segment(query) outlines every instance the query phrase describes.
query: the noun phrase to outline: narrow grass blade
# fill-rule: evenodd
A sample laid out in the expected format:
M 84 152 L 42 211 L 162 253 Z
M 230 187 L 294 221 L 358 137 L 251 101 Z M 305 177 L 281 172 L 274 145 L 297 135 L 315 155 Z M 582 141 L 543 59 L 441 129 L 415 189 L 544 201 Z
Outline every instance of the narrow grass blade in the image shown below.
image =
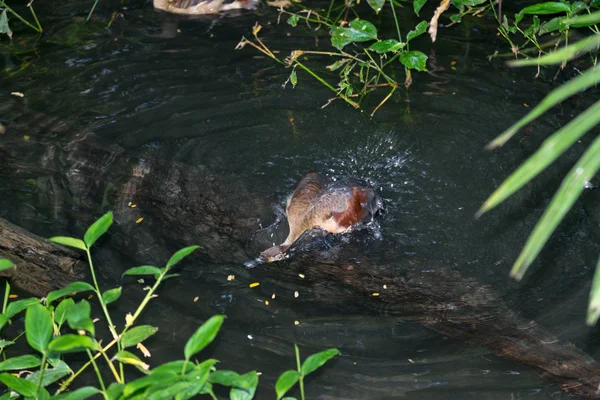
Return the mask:
M 502 146 L 520 129 L 531 122 L 551 108 L 566 99 L 600 82 L 600 67 L 595 67 L 563 84 L 549 93 L 543 100 L 524 117 L 484 147 L 489 150 Z
M 595 325 L 598 320 L 600 316 L 600 258 L 599 258 L 593 280 L 590 296 L 587 314 L 587 325 L 591 326 Z
M 526 184 L 553 162 L 573 144 L 592 128 L 600 122 L 600 100 L 568 123 L 544 141 L 540 148 L 531 156 L 497 188 L 485 202 L 477 213 L 476 217 L 480 216 L 484 213 L 495 207 Z
M 584 154 L 573 167 L 563 180 L 560 187 L 553 197 L 549 205 L 535 227 L 526 244 L 514 265 L 511 271 L 510 275 L 518 280 L 522 278 L 526 270 L 537 256 L 552 233 L 582 192 L 586 183 L 594 176 L 600 167 L 600 136 L 598 136 Z
M 596 11 L 596 12 L 589 14 L 577 16 L 564 20 L 563 23 L 566 27 L 587 27 L 595 24 L 600 23 L 600 11 Z
M 524 60 L 509 61 L 507 64 L 510 66 L 517 66 L 548 65 L 561 63 L 577 57 L 582 53 L 596 49 L 600 44 L 600 35 L 593 35 L 576 43 L 563 48 L 541 57 Z

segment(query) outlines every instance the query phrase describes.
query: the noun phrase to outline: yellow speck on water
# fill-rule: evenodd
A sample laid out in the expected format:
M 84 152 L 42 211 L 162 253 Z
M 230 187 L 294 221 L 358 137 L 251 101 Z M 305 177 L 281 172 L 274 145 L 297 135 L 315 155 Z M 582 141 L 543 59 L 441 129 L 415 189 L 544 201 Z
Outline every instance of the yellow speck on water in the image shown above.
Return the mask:
M 387 285 L 384 284 L 383 287 L 383 289 L 387 289 Z
M 272 294 L 271 299 L 275 299 L 276 297 L 276 295 L 274 294 Z
M 251 288 L 253 288 L 259 286 L 260 284 L 259 282 L 256 282 L 252 283 L 248 286 Z
M 265 300 L 265 305 L 269 306 L 267 305 L 269 305 L 269 301 L 267 300 Z
M 195 303 L 199 300 L 199 296 L 196 296 L 193 300 L 194 304 Z
M 138 206 L 135 204 L 131 204 L 130 208 L 131 206 L 131 208 L 135 208 Z
M 415 362 L 415 361 L 409 358 L 408 361 L 412 364 L 416 363 Z
M 526 103 L 522 104 L 525 106 L 523 107 L 529 108 L 529 105 Z
M 11 92 L 11 95 L 18 97 L 22 97 L 20 98 L 24 97 L 24 94 L 21 92 Z
M 145 219 L 142 217 L 136 220 L 136 224 L 142 223 L 141 222 Z
M 450 65 L 456 65 L 456 61 L 452 61 L 451 60 Z
M 357 362 L 353 362 L 353 365 L 357 365 Z
M 11 299 L 19 298 L 18 297 L 18 295 L 14 294 L 10 294 L 9 297 Z
M 235 275 L 229 275 L 227 278 L 228 281 L 231 281 L 235 279 Z
M 128 202 L 128 206 L 131 207 L 132 203 L 133 202 Z
M 300 273 L 300 274 L 297 275 L 302 279 L 306 278 L 305 277 L 305 275 Z
M 30 136 L 26 135 L 24 137 L 23 135 L 23 139 L 26 141 L 29 141 L 30 140 Z
M 294 292 L 294 297 L 297 298 L 299 297 L 299 292 L 297 291 Z
M 371 296 L 376 297 L 380 295 L 380 293 L 376 292 L 375 292 L 371 294 L 373 295 Z
M 294 320 L 294 324 L 296 325 L 299 325 L 300 323 L 300 322 L 296 320 L 295 322 Z

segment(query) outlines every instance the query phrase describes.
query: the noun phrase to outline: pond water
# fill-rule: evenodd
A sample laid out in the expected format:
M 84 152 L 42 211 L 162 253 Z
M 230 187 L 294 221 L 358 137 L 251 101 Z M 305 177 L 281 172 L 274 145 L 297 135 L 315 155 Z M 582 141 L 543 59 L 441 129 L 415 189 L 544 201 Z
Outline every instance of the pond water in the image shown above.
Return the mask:
M 353 176 L 368 180 L 384 196 L 387 208 L 376 232 L 358 233 L 338 246 L 356 246 L 365 257 L 406 267 L 406 260 L 429 260 L 435 268 L 422 267 L 423 273 L 437 274 L 436 267 L 450 270 L 494 288 L 499 299 L 525 321 L 532 320 L 596 358 L 600 349 L 595 330 L 585 327 L 585 306 L 598 250 L 598 224 L 590 217 L 595 201 L 577 203 L 520 285 L 508 280 L 508 271 L 564 174 L 588 142 L 579 143 L 551 168 L 498 209 L 475 221 L 474 213 L 494 188 L 550 134 L 576 113 L 587 100 L 581 97 L 565 102 L 498 151 L 484 152 L 483 146 L 520 117 L 549 91 L 555 71 L 544 72 L 536 81 L 534 69 L 508 70 L 499 59 L 487 59 L 496 50 L 507 51 L 506 45 L 494 36 L 492 20 L 471 19 L 456 27 L 441 30 L 433 46 L 425 35 L 412 46 L 429 54 L 429 73 L 417 73 L 409 90 L 401 90 L 371 119 L 367 115 L 385 95 L 381 91 L 366 102 L 364 114 L 338 101 L 324 108 L 332 93 L 299 70 L 297 88 L 282 87 L 290 71 L 248 48 L 233 51 L 242 36 L 250 37 L 253 24 L 260 20 L 263 40 L 283 54 L 297 48 L 328 47 L 326 33 L 276 24 L 277 10 L 265 7 L 253 12 L 210 18 L 177 18 L 155 12 L 150 4 L 137 2 L 122 10 L 118 2 L 102 2 L 89 26 L 79 24 L 89 2 L 74 1 L 53 9 L 39 9 L 49 33 L 33 45 L 28 32 L 17 31 L 12 45 L 2 38 L 4 71 L 0 87 L 0 120 L 8 129 L 0 138 L 3 161 L 0 170 L 0 216 L 41 235 L 80 235 L 95 218 L 118 206 L 119 193 L 131 189 L 135 174 L 161 164 L 165 182 L 172 178 L 171 164 L 198 177 L 198 186 L 186 193 L 173 191 L 172 196 L 204 193 L 205 175 L 223 178 L 217 186 L 223 197 L 235 199 L 238 183 L 268 206 L 254 209 L 248 204 L 229 204 L 244 209 L 243 217 L 259 219 L 262 227 L 271 226 L 296 180 L 311 169 L 336 177 Z M 141 321 L 159 327 L 159 333 L 148 341 L 153 365 L 180 357 L 186 338 L 208 317 L 221 312 L 228 316 L 217 342 L 202 354 L 221 360 L 220 367 L 242 372 L 254 369 L 263 372 L 257 398 L 274 398 L 272 386 L 279 373 L 294 367 L 293 343 L 298 343 L 304 356 L 329 347 L 339 348 L 343 354 L 307 382 L 308 398 L 333 399 L 470 399 L 571 398 L 533 369 L 498 357 L 490 350 L 424 329 L 417 318 L 392 316 L 357 304 L 319 305 L 303 281 L 273 281 L 250 290 L 248 284 L 261 279 L 260 267 L 248 271 L 226 248 L 200 251 L 180 266 L 181 277 L 167 281 Z M 216 233 L 208 229 L 180 232 L 176 208 L 168 220 L 140 204 L 129 216 L 145 220 L 99 243 L 96 255 L 104 289 L 124 284 L 126 293 L 114 310 L 121 317 L 135 308 L 145 286 L 133 280 L 121 281 L 120 274 L 130 266 L 165 263 L 167 255 L 186 245 L 201 244 Z M 245 249 L 248 260 L 261 249 L 249 236 Z M 191 197 L 180 221 L 183 227 L 195 204 Z M 107 29 L 106 21 L 115 9 L 122 12 Z M 158 178 L 154 183 L 158 192 L 171 190 Z M 308 61 L 322 66 L 330 61 L 311 57 Z M 258 232 L 281 236 L 281 229 Z M 383 21 L 384 29 L 394 32 L 390 21 Z M 296 286 L 301 296 L 295 298 L 289 288 Z M 24 93 L 23 99 L 9 95 L 15 91 Z M 402 24 L 415 24 L 410 15 Z

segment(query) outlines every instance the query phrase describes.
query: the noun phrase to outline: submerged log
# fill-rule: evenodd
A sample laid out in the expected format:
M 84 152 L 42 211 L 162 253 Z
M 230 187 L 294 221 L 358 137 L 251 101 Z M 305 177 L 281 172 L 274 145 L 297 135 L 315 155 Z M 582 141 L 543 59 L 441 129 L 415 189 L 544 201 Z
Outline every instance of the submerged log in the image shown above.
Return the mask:
M 18 227 L 0 217 L 0 258 L 10 259 L 17 267 L 1 272 L 0 276 L 9 277 L 12 284 L 19 289 L 39 297 L 45 296 L 48 292 L 61 288 L 74 281 L 82 279 L 84 275 L 85 263 L 77 253 L 58 245 Z

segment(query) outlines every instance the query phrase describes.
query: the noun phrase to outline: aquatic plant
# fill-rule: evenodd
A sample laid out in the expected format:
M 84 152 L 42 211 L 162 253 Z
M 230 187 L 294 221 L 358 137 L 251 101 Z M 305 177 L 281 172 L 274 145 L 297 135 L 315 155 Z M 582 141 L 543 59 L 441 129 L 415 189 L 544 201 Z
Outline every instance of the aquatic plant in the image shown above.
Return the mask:
M 122 293 L 122 286 L 101 292 L 91 255 L 91 248 L 112 224 L 113 218 L 110 211 L 92 224 L 82 239 L 58 236 L 49 240 L 84 251 L 89 265 L 92 283 L 74 282 L 63 288 L 49 293 L 44 299 L 30 298 L 10 302 L 10 285 L 7 280 L 0 320 L 0 330 L 21 312 L 25 312 L 24 334 L 30 348 L 38 354 L 24 354 L 7 358 L 6 348 L 14 344 L 24 333 L 11 340 L 0 339 L 0 351 L 5 359 L 0 364 L 0 381 L 9 388 L 0 399 L 16 398 L 19 394 L 25 398 L 46 399 L 78 400 L 100 395 L 106 400 L 129 399 L 187 399 L 201 394 L 216 399 L 213 389 L 214 384 L 229 387 L 231 399 L 254 399 L 260 375 L 254 370 L 241 375 L 231 370 L 217 370 L 215 359 L 197 360 L 196 356 L 215 339 L 225 319 L 224 315 L 215 315 L 202 324 L 188 340 L 183 349 L 183 359 L 168 362 L 152 368 L 129 349 L 136 347 L 145 357 L 151 354 L 142 343 L 158 331 L 157 327 L 135 324 L 155 295 L 156 290 L 162 282 L 179 274 L 172 273 L 172 268 L 199 247 L 189 246 L 174 253 L 163 268 L 146 265 L 128 269 L 122 275 L 153 277 L 155 281 L 133 314 L 127 314 L 123 325 L 120 329 L 114 324 L 107 305 L 118 300 Z M 340 352 L 330 349 L 309 356 L 301 365 L 298 347 L 295 346 L 297 371 L 286 371 L 279 378 L 275 387 L 277 399 L 281 399 L 297 382 L 300 386 L 301 398 L 304 399 L 304 377 L 319 368 Z M 70 295 L 91 291 L 99 304 L 106 319 L 112 340 L 105 345 L 96 334 L 96 326 L 92 320 L 90 303 L 84 299 L 77 302 Z M 98 380 L 99 387 L 87 386 L 66 392 L 76 378 L 91 366 Z M 75 372 L 67 364 L 69 353 L 85 353 L 90 360 Z M 137 369 L 144 376 L 126 382 L 125 367 Z M 98 358 L 103 358 L 112 378 L 110 382 L 102 375 Z M 0 259 L 0 271 L 16 267 L 9 259 Z M 54 388 L 56 392 L 52 397 L 48 391 Z M 35 368 L 40 368 L 35 372 L 30 371 Z
M 10 38 L 12 38 L 12 31 L 9 25 L 9 19 L 8 17 L 9 13 L 14 16 L 27 26 L 40 34 L 43 30 L 35 12 L 33 6 L 33 1 L 29 2 L 27 6 L 34 20 L 35 25 L 28 21 L 13 9 L 6 4 L 6 1 L 0 0 L 0 34 L 6 34 Z

